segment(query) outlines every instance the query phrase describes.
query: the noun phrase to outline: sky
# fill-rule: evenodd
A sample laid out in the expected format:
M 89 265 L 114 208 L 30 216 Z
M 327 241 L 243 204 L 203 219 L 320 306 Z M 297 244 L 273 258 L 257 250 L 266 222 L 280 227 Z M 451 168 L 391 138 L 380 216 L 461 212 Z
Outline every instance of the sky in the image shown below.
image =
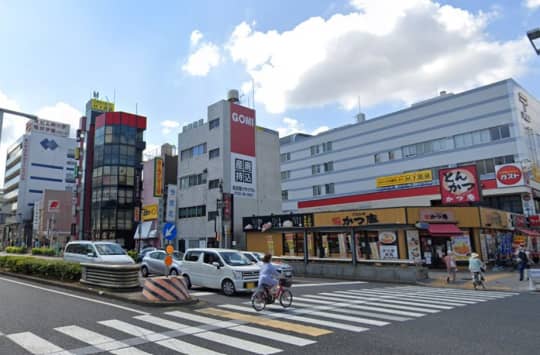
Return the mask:
M 240 89 L 242 104 L 256 108 L 258 125 L 276 130 L 283 136 L 298 132 L 313 134 L 354 122 L 359 109 L 371 118 L 407 107 L 412 103 L 433 97 L 443 90 L 455 93 L 512 77 L 535 97 L 540 98 L 540 61 L 526 37 L 527 31 L 540 26 L 540 0 L 457 0 L 453 1 L 409 0 L 357 0 L 343 1 L 297 0 L 252 1 L 244 0 L 186 0 L 182 1 L 98 0 L 0 0 L 0 107 L 36 114 L 40 117 L 70 123 L 74 132 L 93 91 L 98 91 L 103 99 L 114 100 L 117 110 L 139 113 L 149 118 L 145 138 L 150 155 L 163 143 L 177 144 L 178 134 L 184 125 L 206 117 L 207 106 L 226 97 L 228 89 Z M 24 133 L 25 120 L 6 114 L 0 145 L 0 187 L 3 181 L 6 148 Z

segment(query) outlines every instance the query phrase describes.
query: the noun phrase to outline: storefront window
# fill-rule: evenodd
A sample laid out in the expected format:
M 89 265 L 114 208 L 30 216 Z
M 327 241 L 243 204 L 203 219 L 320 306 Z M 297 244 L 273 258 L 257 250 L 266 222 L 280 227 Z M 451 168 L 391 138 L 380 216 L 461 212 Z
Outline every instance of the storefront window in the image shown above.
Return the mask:
M 304 233 L 283 233 L 283 254 L 291 256 L 304 256 Z
M 357 260 L 395 260 L 399 259 L 399 248 L 398 244 L 397 231 L 370 231 L 368 232 L 361 232 L 356 234 L 357 244 Z

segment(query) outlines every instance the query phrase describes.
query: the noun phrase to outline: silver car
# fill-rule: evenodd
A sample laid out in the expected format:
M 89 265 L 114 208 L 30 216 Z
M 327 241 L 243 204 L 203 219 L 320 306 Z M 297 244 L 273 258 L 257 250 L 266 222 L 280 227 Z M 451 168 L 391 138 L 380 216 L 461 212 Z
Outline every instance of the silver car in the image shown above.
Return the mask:
M 151 274 L 156 275 L 181 275 L 181 262 L 183 255 L 181 252 L 175 251 L 172 256 L 173 258 L 173 263 L 168 268 L 165 264 L 165 258 L 167 254 L 164 250 L 157 250 L 149 252 L 145 255 L 142 261 L 141 266 L 141 273 L 143 277 L 147 277 Z

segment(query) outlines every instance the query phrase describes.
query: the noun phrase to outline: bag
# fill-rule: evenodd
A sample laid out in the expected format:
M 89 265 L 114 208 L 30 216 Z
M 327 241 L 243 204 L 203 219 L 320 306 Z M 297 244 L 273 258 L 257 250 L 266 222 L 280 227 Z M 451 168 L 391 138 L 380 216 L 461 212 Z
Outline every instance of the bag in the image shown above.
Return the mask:
M 486 271 L 485 267 L 482 267 L 480 268 L 481 272 L 486 272 Z

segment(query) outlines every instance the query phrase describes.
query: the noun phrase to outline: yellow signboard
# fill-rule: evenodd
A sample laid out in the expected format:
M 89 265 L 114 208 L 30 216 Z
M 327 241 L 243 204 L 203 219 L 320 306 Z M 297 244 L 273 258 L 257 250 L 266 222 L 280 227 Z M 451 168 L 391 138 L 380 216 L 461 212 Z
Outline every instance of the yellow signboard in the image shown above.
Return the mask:
M 149 205 L 143 206 L 142 220 L 145 221 L 154 220 L 158 218 L 158 204 L 153 204 Z
M 163 191 L 164 177 L 163 173 L 164 167 L 163 168 L 164 163 L 162 158 L 155 158 L 154 167 L 154 197 L 162 197 L 163 195 Z
M 336 212 L 314 213 L 314 223 L 316 227 L 327 226 L 355 226 L 377 224 L 406 224 L 406 219 L 405 208 L 387 208 L 383 209 L 361 210 Z
M 91 109 L 94 111 L 109 112 L 113 112 L 114 110 L 114 103 L 109 102 L 96 99 L 91 99 Z
M 431 182 L 433 179 L 431 170 L 422 170 L 403 174 L 387 176 L 380 177 L 376 179 L 376 187 L 379 188 L 400 185 L 415 183 L 426 182 Z

